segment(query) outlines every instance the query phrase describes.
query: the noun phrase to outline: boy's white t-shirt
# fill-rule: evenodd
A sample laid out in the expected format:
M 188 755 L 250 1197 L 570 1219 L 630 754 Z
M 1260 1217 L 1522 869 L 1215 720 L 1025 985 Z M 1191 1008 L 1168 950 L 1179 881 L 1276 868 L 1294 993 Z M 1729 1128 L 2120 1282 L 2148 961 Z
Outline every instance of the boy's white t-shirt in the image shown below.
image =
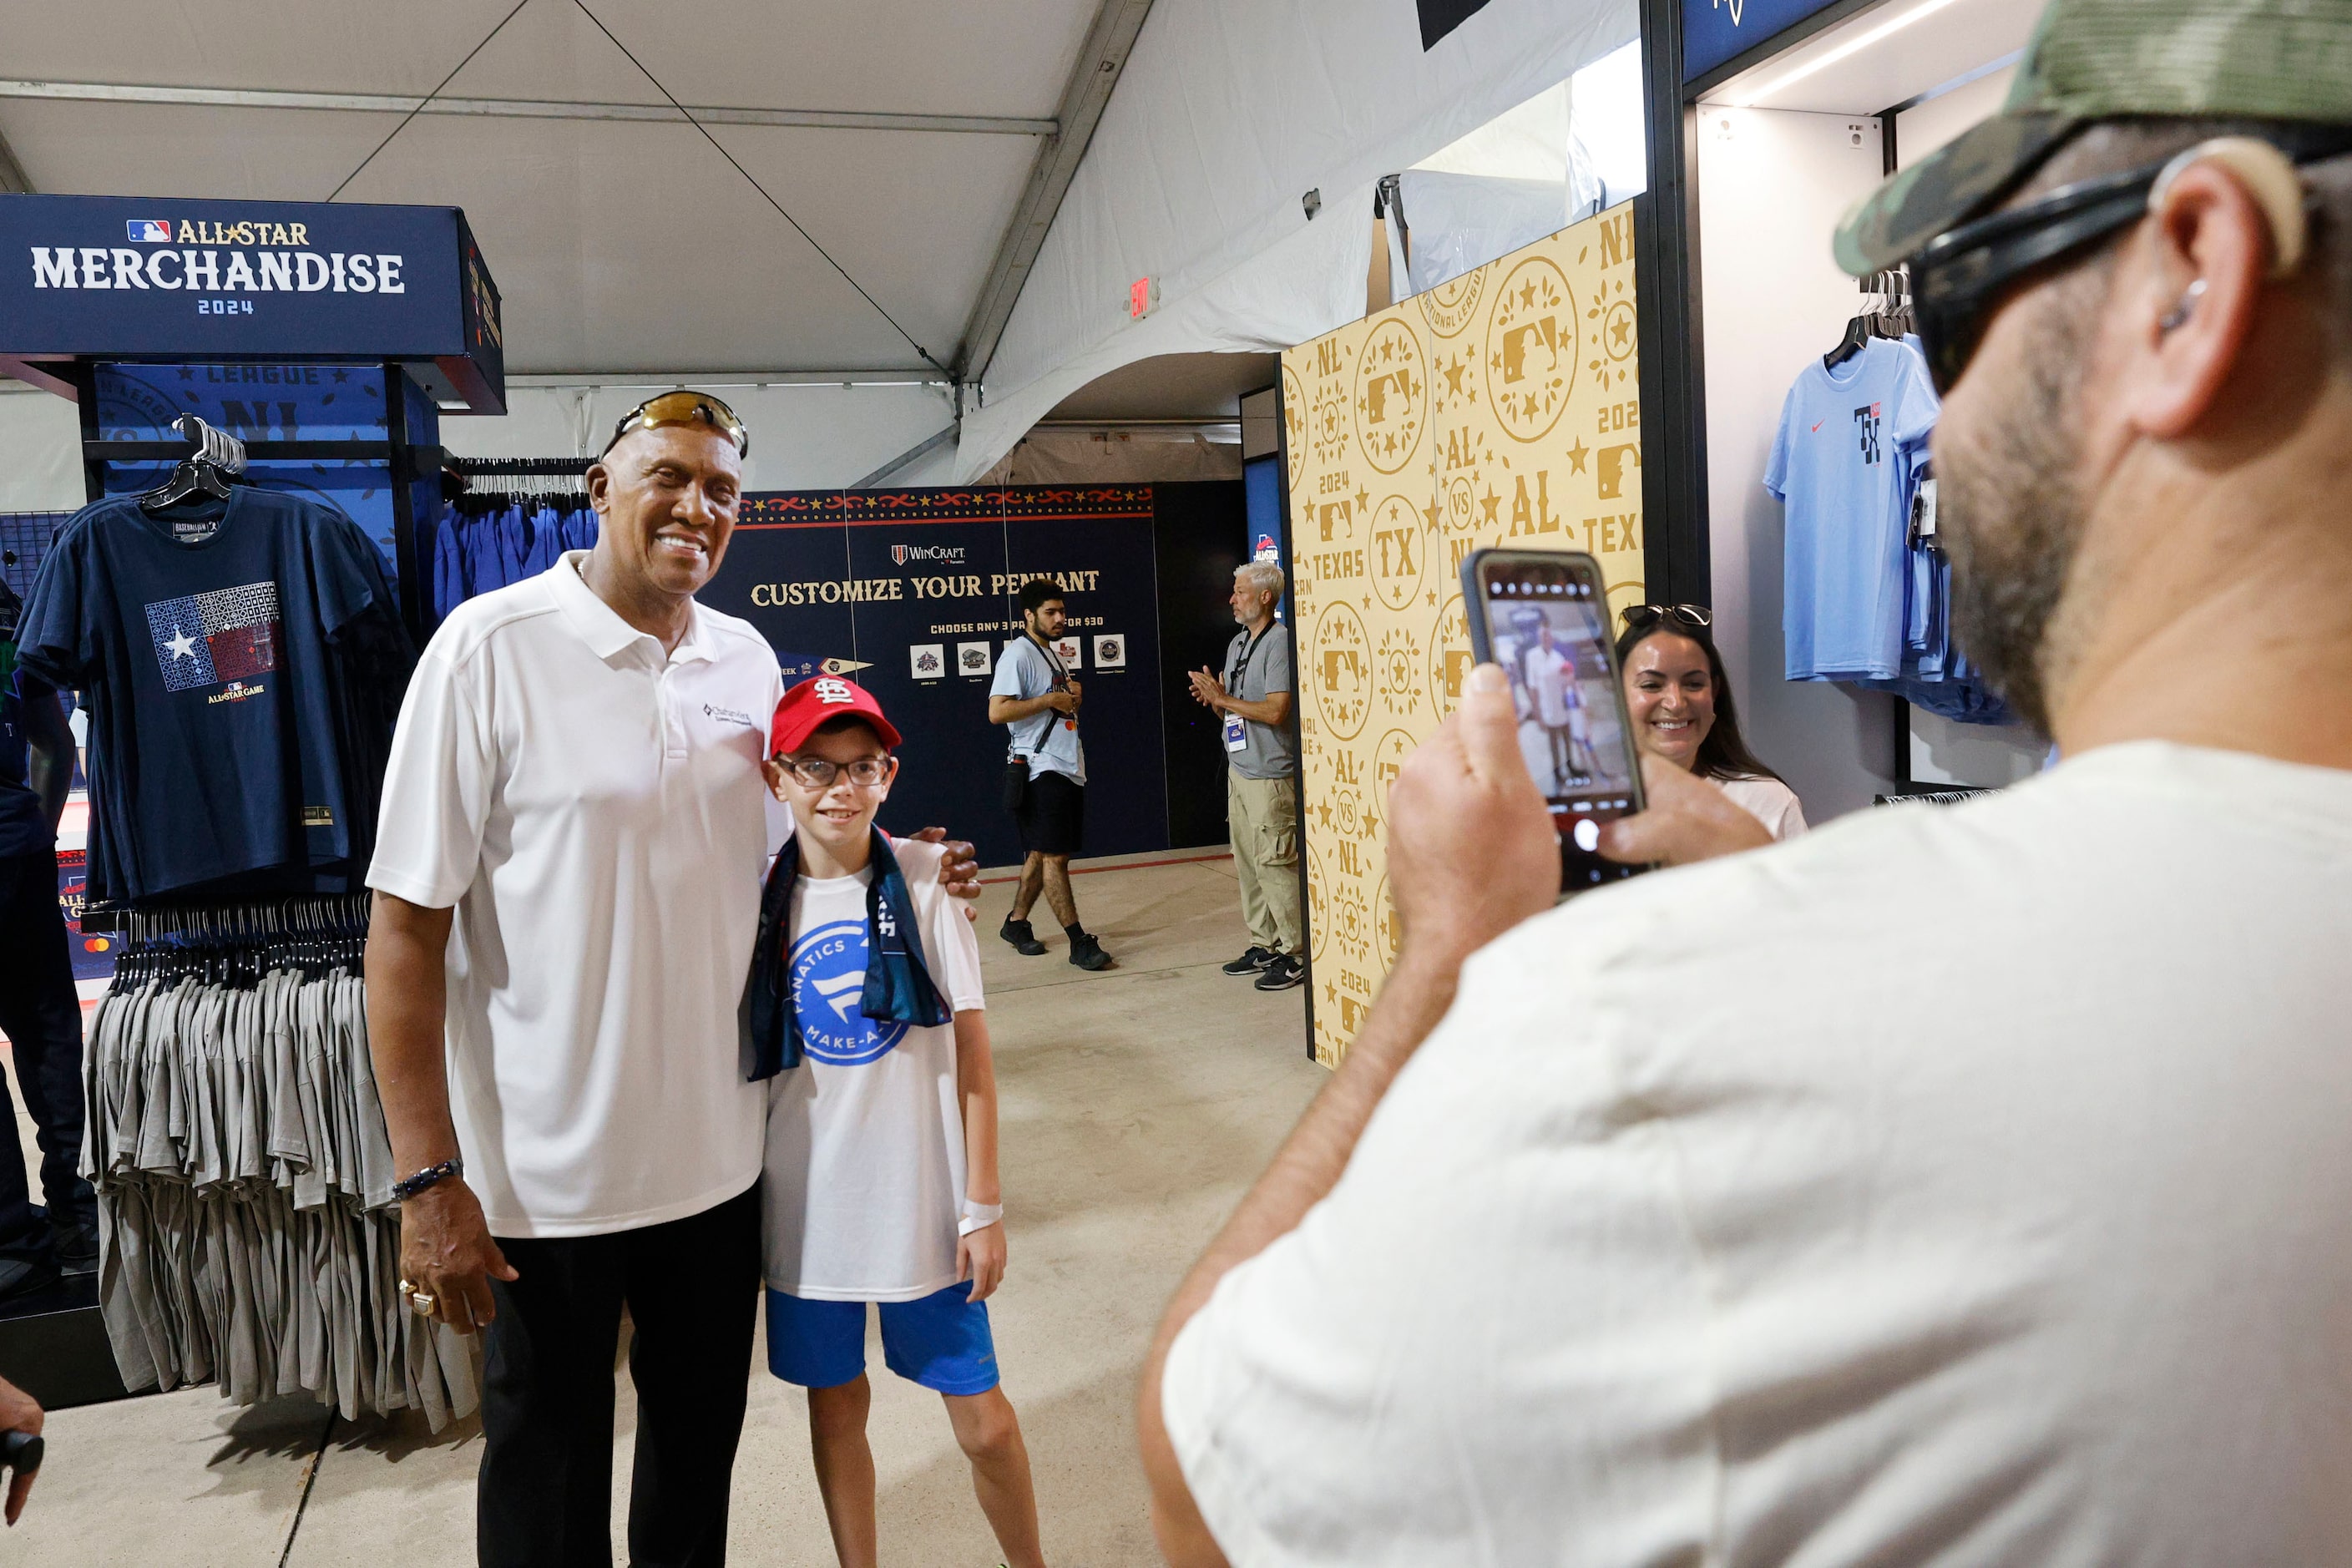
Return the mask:
M 871 869 L 850 878 L 798 880 L 790 914 L 791 982 L 806 1054 L 801 1064 L 770 1079 L 762 1191 L 767 1287 L 810 1300 L 899 1301 L 919 1300 L 958 1282 L 958 1224 L 968 1181 L 952 1025 L 926 1027 L 866 1020 L 858 1006 L 867 961 L 866 904 Z M 939 847 L 895 839 L 892 846 L 909 889 L 927 971 L 955 1012 L 984 1006 L 979 949 L 973 928 L 938 882 Z

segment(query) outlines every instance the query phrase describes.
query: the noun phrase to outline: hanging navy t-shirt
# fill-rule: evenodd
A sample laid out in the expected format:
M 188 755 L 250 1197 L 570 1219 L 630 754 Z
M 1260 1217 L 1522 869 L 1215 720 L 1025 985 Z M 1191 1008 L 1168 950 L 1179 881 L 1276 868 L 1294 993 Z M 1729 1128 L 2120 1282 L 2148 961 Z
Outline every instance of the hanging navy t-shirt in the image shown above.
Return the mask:
M 266 868 L 344 862 L 354 855 L 328 642 L 379 598 L 383 576 L 362 554 L 373 546 L 347 518 L 294 497 L 238 486 L 226 500 L 151 518 L 131 496 L 98 501 L 72 520 L 43 562 L 20 632 L 19 660 L 51 684 L 82 689 L 91 712 L 91 896 L 131 900 Z
M 50 847 L 54 840 L 39 799 L 28 784 L 28 747 L 16 659 L 16 643 L 24 605 L 4 581 L 0 583 L 0 857 L 37 854 Z

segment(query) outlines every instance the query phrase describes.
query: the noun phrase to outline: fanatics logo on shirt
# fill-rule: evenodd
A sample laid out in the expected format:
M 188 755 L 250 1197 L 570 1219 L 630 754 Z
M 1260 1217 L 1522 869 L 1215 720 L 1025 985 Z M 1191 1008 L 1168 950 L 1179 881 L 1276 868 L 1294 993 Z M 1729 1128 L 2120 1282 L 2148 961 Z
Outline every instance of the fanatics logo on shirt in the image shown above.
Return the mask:
M 167 690 L 178 691 L 256 678 L 280 668 L 281 617 L 276 582 L 266 581 L 147 604 L 145 607 L 153 646 Z
M 910 1025 L 898 1021 L 874 1022 L 862 1014 L 861 1002 L 868 959 L 866 930 L 863 920 L 828 923 L 803 935 L 792 947 L 790 978 L 795 1012 L 807 1056 L 814 1060 L 837 1066 L 865 1065 L 887 1054 L 908 1034 Z

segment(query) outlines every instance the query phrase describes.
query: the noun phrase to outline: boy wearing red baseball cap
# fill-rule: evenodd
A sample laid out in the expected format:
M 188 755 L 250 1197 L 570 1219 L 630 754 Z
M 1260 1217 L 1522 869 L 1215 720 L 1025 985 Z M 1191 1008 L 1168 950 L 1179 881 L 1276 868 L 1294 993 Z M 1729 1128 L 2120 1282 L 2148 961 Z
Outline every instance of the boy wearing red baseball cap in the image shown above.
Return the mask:
M 885 837 L 873 822 L 898 773 L 899 735 L 870 692 L 839 677 L 818 677 L 787 690 L 773 716 L 767 780 L 796 824 L 767 882 L 747 1005 L 747 1073 L 771 1082 L 762 1200 L 770 1370 L 807 1389 L 816 1471 L 837 1556 L 845 1568 L 871 1568 L 877 1560 L 875 1467 L 865 1432 L 871 1394 L 863 1362 L 867 1302 L 878 1304 L 886 1363 L 894 1373 L 941 1394 L 984 1510 L 1010 1564 L 1043 1568 L 1034 1489 L 1018 1419 L 1000 1384 L 985 1302 L 1003 1275 L 1006 1255 L 996 1156 L 998 1109 L 973 927 L 938 882 L 938 846 Z

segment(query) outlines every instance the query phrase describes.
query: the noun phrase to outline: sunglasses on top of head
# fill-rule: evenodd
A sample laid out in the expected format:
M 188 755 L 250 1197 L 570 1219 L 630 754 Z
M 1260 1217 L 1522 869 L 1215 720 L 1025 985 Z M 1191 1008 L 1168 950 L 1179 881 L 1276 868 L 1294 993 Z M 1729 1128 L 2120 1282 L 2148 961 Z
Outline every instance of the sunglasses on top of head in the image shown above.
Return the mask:
M 2016 208 L 1994 212 L 1941 234 L 1908 261 L 1914 321 L 1937 391 L 1946 395 L 1963 374 L 1980 343 L 1991 314 L 2011 289 L 2040 269 L 2071 259 L 2134 224 L 2150 210 L 2153 194 L 2168 171 L 2197 149 L 2137 169 L 2076 182 Z M 2332 127 L 2309 136 L 2277 138 L 2279 151 L 2294 163 L 2306 163 L 2352 150 L 2352 136 Z M 2042 163 L 2065 143 L 2062 140 L 2044 153 Z
M 675 391 L 650 397 L 620 418 L 604 449 L 607 454 L 624 437 L 637 429 L 667 425 L 704 424 L 730 438 L 737 445 L 739 457 L 748 456 L 748 430 L 737 414 L 724 402 L 709 395 L 692 391 Z
M 1621 618 L 1630 630 L 1644 631 L 1664 621 L 1682 628 L 1694 631 L 1704 630 L 1711 626 L 1711 612 L 1705 606 L 1687 604 L 1670 605 L 1641 605 L 1629 606 L 1621 612 Z

